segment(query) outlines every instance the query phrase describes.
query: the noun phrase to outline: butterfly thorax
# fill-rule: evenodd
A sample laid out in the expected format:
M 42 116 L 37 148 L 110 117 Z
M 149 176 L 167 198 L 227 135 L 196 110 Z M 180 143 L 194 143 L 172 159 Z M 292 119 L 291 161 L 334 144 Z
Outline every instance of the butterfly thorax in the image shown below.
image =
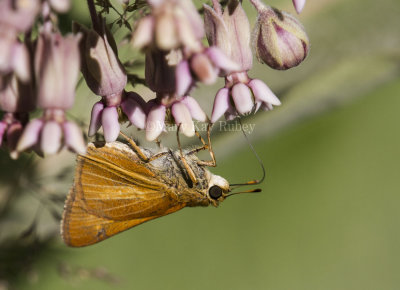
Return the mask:
M 194 173 L 198 183 L 194 184 L 190 178 L 188 173 L 181 160 L 179 151 L 173 152 L 169 150 L 166 154 L 150 162 L 149 166 L 151 166 L 155 172 L 158 172 L 158 176 L 163 180 L 176 195 L 179 200 L 189 206 L 209 206 L 210 201 L 207 195 L 208 185 L 208 181 L 210 174 L 207 168 L 198 164 L 199 158 L 192 154 L 188 155 L 184 155 L 185 160 Z

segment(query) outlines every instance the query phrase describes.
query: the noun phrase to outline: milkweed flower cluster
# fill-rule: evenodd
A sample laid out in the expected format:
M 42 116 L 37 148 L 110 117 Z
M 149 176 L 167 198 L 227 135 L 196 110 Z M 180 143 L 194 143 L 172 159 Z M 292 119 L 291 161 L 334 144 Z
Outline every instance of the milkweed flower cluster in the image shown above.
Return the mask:
M 189 0 L 148 0 L 141 3 L 125 1 L 121 6 L 123 10 L 117 23 L 129 29 L 132 48 L 141 52 L 144 58 L 144 79 L 129 72 L 128 64 L 120 61 L 117 42 L 104 15 L 111 9 L 117 10 L 109 1 L 99 1 L 87 0 L 92 24 L 89 28 L 74 22 L 73 32 L 63 36 L 57 28 L 57 13 L 65 13 L 70 7 L 70 0 L 0 0 L 0 108 L 3 112 L 0 122 L 0 145 L 8 147 L 13 157 L 26 150 L 33 150 L 40 155 L 55 154 L 65 147 L 75 152 L 85 153 L 85 145 L 82 129 L 66 117 L 66 113 L 74 104 L 76 86 L 81 72 L 87 86 L 99 99 L 93 104 L 88 132 L 89 137 L 94 135 L 102 128 L 106 143 L 117 139 L 120 129 L 120 123 L 126 121 L 145 132 L 148 140 L 156 140 L 168 125 L 177 125 L 182 133 L 189 137 L 195 134 L 194 121 L 214 123 L 224 115 L 227 120 L 254 113 L 260 109 L 269 111 L 282 103 L 262 80 L 248 77 L 253 64 L 253 52 L 257 60 L 274 69 L 283 70 L 296 66 L 304 60 L 309 51 L 309 40 L 302 25 L 294 16 L 267 5 L 258 0 L 248 0 L 259 13 L 253 28 L 239 0 L 213 1 L 211 6 L 205 4 L 199 9 Z M 210 85 L 216 82 L 219 77 L 225 79 L 225 86 L 216 92 L 212 111 L 209 118 L 192 94 L 199 83 Z M 127 89 L 127 84 L 136 85 L 135 81 L 145 84 L 154 94 L 154 98 L 146 101 L 136 92 Z M 295 10 L 300 14 L 306 0 L 292 0 Z M 41 116 L 30 118 L 39 109 Z

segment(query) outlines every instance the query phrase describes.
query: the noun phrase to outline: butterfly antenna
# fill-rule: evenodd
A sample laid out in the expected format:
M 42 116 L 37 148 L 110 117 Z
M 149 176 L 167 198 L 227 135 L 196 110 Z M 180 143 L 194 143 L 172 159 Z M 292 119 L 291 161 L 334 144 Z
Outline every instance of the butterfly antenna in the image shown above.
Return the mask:
M 231 184 L 231 186 L 235 186 L 254 185 L 259 184 L 263 182 L 266 176 L 266 173 L 265 168 L 261 159 L 254 148 L 249 139 L 247 135 L 243 129 L 243 127 L 242 123 L 240 119 L 238 119 L 240 126 L 242 132 L 251 150 L 255 156 L 258 161 L 260 166 L 261 166 L 262 172 L 262 178 L 257 180 L 252 180 L 244 183 L 236 184 Z

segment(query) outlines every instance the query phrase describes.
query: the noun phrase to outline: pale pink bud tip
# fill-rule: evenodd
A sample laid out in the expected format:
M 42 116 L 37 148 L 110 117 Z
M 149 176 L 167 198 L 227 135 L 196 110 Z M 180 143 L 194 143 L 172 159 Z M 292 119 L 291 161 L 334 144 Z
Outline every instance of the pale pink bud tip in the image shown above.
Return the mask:
M 194 128 L 194 124 L 190 113 L 186 106 L 182 103 L 178 102 L 174 104 L 173 105 L 171 109 L 172 114 L 175 120 L 175 123 L 180 126 L 180 132 L 181 132 L 187 136 L 190 137 L 194 136 L 195 132 Z
M 104 108 L 104 104 L 100 101 L 100 102 L 95 103 L 92 109 L 91 116 L 90 124 L 89 127 L 88 136 L 93 136 L 98 131 L 101 126 L 101 115 Z
M 103 109 L 101 116 L 101 121 L 103 128 L 104 138 L 106 142 L 111 142 L 115 141 L 118 137 L 120 130 L 120 126 L 118 120 L 118 113 L 116 107 L 108 107 Z
M 258 79 L 254 79 L 248 84 L 252 91 L 256 100 L 261 102 L 270 104 L 276 106 L 282 105 L 281 104 L 281 102 L 264 82 Z
M 75 123 L 67 121 L 63 124 L 64 134 L 65 144 L 70 150 L 79 154 L 85 154 L 86 150 L 85 142 L 84 141 L 81 130 Z
M 31 121 L 30 122 L 26 127 L 21 137 L 18 142 L 16 149 L 17 151 L 21 152 L 31 147 L 37 143 L 39 139 L 41 129 L 42 129 L 43 125 L 43 121 L 40 119 L 35 119 Z
M 147 117 L 146 128 L 146 139 L 149 141 L 154 141 L 161 133 L 164 128 L 164 122 L 166 111 L 166 107 L 162 105 L 154 105 L 151 109 Z
M 211 123 L 215 123 L 228 109 L 230 100 L 229 99 L 229 89 L 227 88 L 221 88 L 217 93 L 214 102 L 214 104 L 211 117 Z
M 300 14 L 304 7 L 305 6 L 306 0 L 292 0 L 294 6 L 297 13 Z
M 61 148 L 62 131 L 59 123 L 58 123 L 54 121 L 47 121 L 43 126 L 43 128 L 41 134 L 40 147 L 44 154 L 54 154 L 58 152 Z
M 252 94 L 250 90 L 246 85 L 242 83 L 237 83 L 239 84 L 234 85 L 231 92 L 233 101 L 234 101 L 236 109 L 239 114 L 246 114 L 251 112 L 253 108 L 254 104 L 252 97 Z

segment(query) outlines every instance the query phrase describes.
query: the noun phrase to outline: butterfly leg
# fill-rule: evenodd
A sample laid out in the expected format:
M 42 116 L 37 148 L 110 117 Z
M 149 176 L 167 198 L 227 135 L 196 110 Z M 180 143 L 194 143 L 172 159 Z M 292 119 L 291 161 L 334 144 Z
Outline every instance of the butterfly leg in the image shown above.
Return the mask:
M 124 134 L 125 133 L 120 132 L 120 134 L 130 145 L 135 151 L 140 158 L 146 163 L 161 157 L 168 154 L 168 152 L 161 152 L 150 157 L 147 157 L 133 139 Z
M 145 155 L 141 149 L 136 143 L 133 139 L 124 134 L 125 133 L 120 132 L 119 134 L 127 141 L 136 152 L 137 154 L 143 161 L 148 162 L 148 160 L 149 158 Z
M 211 160 L 206 161 L 202 160 L 198 161 L 198 164 L 204 166 L 212 167 L 216 167 L 216 162 L 215 155 L 212 149 L 211 142 L 211 128 L 212 124 L 209 124 L 207 130 L 207 134 L 208 144 L 207 144 L 199 133 L 200 132 L 195 131 L 196 134 L 200 140 L 202 142 L 203 146 L 196 148 L 186 154 L 193 154 L 203 150 L 208 149 L 211 157 Z
M 187 173 L 193 184 L 197 184 L 198 182 L 196 177 L 192 169 L 189 165 L 184 157 L 182 150 L 182 149 L 179 136 L 179 132 L 181 124 L 179 124 L 177 130 L 177 141 L 180 153 L 180 156 L 179 156 L 182 163 L 185 168 Z
M 208 145 L 207 145 L 202 137 L 199 133 L 198 131 L 195 131 L 196 136 L 199 138 L 203 145 L 199 147 L 195 148 L 188 152 L 187 153 L 186 155 L 189 155 L 197 153 L 203 150 L 204 150 L 208 149 Z

